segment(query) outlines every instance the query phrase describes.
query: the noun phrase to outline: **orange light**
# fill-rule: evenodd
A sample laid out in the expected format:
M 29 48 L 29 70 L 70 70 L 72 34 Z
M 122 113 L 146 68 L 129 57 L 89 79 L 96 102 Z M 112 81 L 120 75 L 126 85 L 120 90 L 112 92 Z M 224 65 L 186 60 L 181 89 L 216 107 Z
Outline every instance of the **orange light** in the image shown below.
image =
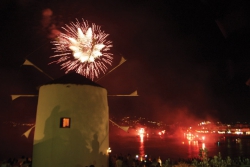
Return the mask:
M 60 123 L 60 127 L 63 128 L 70 128 L 70 118 L 61 118 Z
M 207 147 L 205 147 L 205 143 L 202 143 L 202 148 L 203 150 Z
M 139 133 L 140 136 L 142 133 L 142 136 L 145 132 L 144 128 L 140 128 Z
M 63 118 L 63 127 L 68 127 L 69 125 L 69 119 L 67 118 Z

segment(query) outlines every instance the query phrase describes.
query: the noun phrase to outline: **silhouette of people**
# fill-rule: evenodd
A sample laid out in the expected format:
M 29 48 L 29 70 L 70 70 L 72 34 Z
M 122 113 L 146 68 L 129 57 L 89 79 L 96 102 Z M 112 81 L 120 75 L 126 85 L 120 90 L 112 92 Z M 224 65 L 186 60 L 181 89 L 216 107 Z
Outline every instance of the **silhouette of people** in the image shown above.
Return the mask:
M 162 166 L 162 162 L 160 156 L 159 156 L 157 160 L 159 166 L 161 167 Z
M 132 167 L 133 165 L 133 160 L 130 154 L 128 154 L 127 157 L 127 163 L 128 167 Z
M 120 156 L 119 155 L 116 161 L 116 167 L 122 167 L 123 163 L 122 157 Z
M 97 156 L 99 153 L 99 143 L 97 134 L 94 134 L 93 137 L 94 139 L 92 141 L 92 149 L 93 149 L 92 153 Z

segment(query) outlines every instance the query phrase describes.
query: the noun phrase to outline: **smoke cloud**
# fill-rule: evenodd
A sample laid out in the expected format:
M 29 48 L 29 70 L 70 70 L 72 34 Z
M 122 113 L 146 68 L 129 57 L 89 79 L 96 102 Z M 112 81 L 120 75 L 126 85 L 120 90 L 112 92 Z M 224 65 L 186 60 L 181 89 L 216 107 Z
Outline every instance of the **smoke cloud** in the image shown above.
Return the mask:
M 47 34 L 47 38 L 52 39 L 56 38 L 60 33 L 60 32 L 57 28 L 57 27 L 53 18 L 53 11 L 51 9 L 47 8 L 42 11 L 42 16 L 41 25 L 43 29 Z

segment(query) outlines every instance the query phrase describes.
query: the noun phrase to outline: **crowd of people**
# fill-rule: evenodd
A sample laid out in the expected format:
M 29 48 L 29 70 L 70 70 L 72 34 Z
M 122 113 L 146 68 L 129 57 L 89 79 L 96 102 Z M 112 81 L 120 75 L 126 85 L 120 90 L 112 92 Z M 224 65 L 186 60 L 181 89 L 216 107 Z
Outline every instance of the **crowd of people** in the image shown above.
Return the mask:
M 4 160 L 0 162 L 1 166 L 0 167 L 31 167 L 32 165 L 32 159 L 29 157 L 21 156 L 23 157 L 17 158 L 9 158 L 8 160 Z
M 169 159 L 163 162 L 162 161 L 160 157 L 154 157 L 152 158 L 151 156 L 145 157 L 143 159 L 140 157 L 132 157 L 130 153 L 124 156 L 122 154 L 118 155 L 117 154 L 115 155 L 110 155 L 109 158 L 109 167 L 172 167 L 180 163 L 193 164 L 193 166 L 200 166 L 196 164 L 193 163 L 197 162 L 198 163 L 202 160 L 199 158 L 185 159 L 180 159 L 176 162 L 172 161 Z M 32 158 L 23 156 L 19 158 L 10 158 L 7 160 L 0 161 L 0 167 L 32 167 Z M 235 167 L 242 166 L 250 166 L 250 162 L 249 158 L 241 157 L 237 157 L 239 158 L 232 159 L 229 157 L 225 158 L 227 159 L 221 159 L 221 162 L 223 162 L 227 164 L 227 166 L 237 166 Z M 215 163 L 215 159 L 218 164 L 220 156 L 215 156 L 208 159 L 211 161 L 207 163 Z M 89 167 L 95 167 L 94 165 L 90 165 Z M 210 166 L 215 166 L 213 165 L 207 165 Z
M 110 161 L 109 163 L 109 167 L 162 167 L 162 162 L 160 157 L 156 158 L 147 157 L 145 160 L 141 161 L 141 160 L 137 158 L 133 158 L 130 154 L 125 155 L 127 156 L 117 155 L 113 155 L 115 156 L 110 155 L 109 157 Z M 31 167 L 32 165 L 32 158 L 23 156 L 19 158 L 10 158 L 7 160 L 0 161 L 0 167 Z M 92 165 L 88 166 L 91 167 L 95 167 Z
M 134 158 L 130 155 L 132 154 L 126 154 L 128 155 L 124 156 L 120 154 L 121 155 L 112 155 L 108 158 L 110 158 L 109 167 L 162 167 L 163 164 L 161 159 L 160 156 L 156 158 L 148 157 L 143 158 L 145 159 L 135 158 Z M 170 160 L 166 160 L 166 163 L 169 163 Z
M 230 167 L 250 167 L 250 159 L 246 157 L 242 156 L 235 157 L 232 159 L 228 156 L 222 158 L 220 152 L 219 154 L 212 157 L 207 157 L 206 160 L 202 159 L 201 157 L 197 157 L 185 159 L 179 159 L 174 161 L 169 159 L 169 158 L 164 161 L 161 160 L 160 156 L 157 158 L 148 157 L 140 158 L 135 157 L 133 158 L 129 153 L 125 156 L 119 155 L 115 155 L 108 157 L 110 158 L 109 167 L 167 167 L 190 166 L 196 167 L 201 166 L 208 166 L 214 167 L 212 166 L 223 167 L 225 166 Z

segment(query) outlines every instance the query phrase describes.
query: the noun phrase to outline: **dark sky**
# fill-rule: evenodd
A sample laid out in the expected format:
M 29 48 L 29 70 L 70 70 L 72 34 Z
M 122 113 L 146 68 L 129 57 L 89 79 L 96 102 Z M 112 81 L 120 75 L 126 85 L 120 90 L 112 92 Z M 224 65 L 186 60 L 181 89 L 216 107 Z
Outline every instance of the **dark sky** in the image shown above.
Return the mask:
M 139 97 L 117 97 L 109 96 L 110 116 L 140 115 L 162 120 L 169 123 L 178 122 L 189 122 L 195 120 L 212 120 L 228 122 L 235 121 L 248 121 L 247 115 L 250 110 L 250 90 L 246 83 L 250 76 L 250 54 L 249 12 L 250 2 L 239 0 L 235 1 L 229 0 L 151 0 L 147 1 L 143 0 L 130 1 L 126 0 L 114 1 L 84 0 L 45 0 L 41 1 L 35 0 L 2 0 L 0 4 L 0 35 L 1 39 L 0 56 L 0 73 L 1 83 L 0 98 L 1 118 L 13 120 L 23 120 L 27 122 L 34 122 L 36 113 L 37 97 L 23 97 L 12 101 L 10 95 L 17 94 L 38 94 L 38 86 L 65 75 L 58 64 L 47 65 L 54 60 L 49 57 L 54 55 L 51 42 L 57 32 L 62 31 L 61 27 L 77 19 L 84 19 L 101 26 L 104 31 L 109 34 L 114 46 L 111 51 L 114 55 L 113 66 L 109 70 L 117 66 L 123 56 L 127 61 L 97 82 L 106 88 L 109 95 L 127 95 L 137 90 Z M 25 59 L 31 62 L 43 72 L 32 66 L 23 66 Z

